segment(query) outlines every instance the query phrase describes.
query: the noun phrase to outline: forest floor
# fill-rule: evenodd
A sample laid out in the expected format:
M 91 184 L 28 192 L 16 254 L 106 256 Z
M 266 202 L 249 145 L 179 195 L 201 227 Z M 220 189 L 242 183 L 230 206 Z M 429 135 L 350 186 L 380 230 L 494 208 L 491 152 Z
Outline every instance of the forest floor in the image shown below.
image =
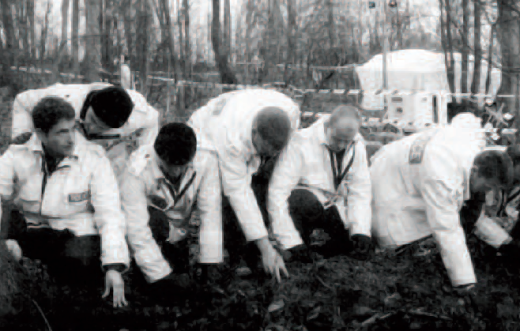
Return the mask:
M 478 279 L 477 294 L 471 298 L 462 298 L 453 292 L 440 256 L 433 242 L 429 240 L 400 254 L 393 252 L 380 252 L 364 263 L 345 257 L 318 260 L 312 264 L 287 264 L 291 276 L 279 284 L 273 279 L 261 280 L 255 275 L 244 276 L 223 264 L 212 278 L 213 290 L 209 293 L 197 294 L 182 304 L 157 305 L 145 296 L 135 268 L 126 274 L 126 292 L 130 305 L 122 309 L 112 309 L 109 300 L 101 300 L 102 284 L 96 293 L 56 285 L 39 262 L 24 259 L 21 265 L 11 260 L 0 246 L 0 330 L 54 330 L 144 331 L 167 330 L 269 330 L 275 331 L 296 330 L 465 330 L 520 330 L 520 288 L 518 265 L 508 265 L 470 233 L 468 240 Z M 0 148 L 4 150 L 8 140 L 10 120 L 9 105 L 0 103 L 0 117 L 2 129 Z M 316 98 L 308 109 L 320 107 L 324 104 Z M 194 256 L 196 252 L 196 238 L 192 238 Z

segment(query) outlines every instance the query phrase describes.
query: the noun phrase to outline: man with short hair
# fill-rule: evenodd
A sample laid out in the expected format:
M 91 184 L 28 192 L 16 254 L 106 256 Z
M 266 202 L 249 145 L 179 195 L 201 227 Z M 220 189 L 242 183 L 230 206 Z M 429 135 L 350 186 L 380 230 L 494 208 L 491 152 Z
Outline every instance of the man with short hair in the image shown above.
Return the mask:
M 513 179 L 513 166 L 510 157 L 504 152 L 484 150 L 486 142 L 484 132 L 479 121 L 468 114 L 453 121 L 458 125 L 428 130 L 385 145 L 372 159 L 371 173 L 373 200 L 373 234 L 382 248 L 395 248 L 413 243 L 432 235 L 438 245 L 452 285 L 459 291 L 470 291 L 476 282 L 471 258 L 466 244 L 464 226 L 476 221 L 486 193 L 496 188 L 508 188 Z M 463 208 L 464 204 L 473 208 Z
M 201 148 L 197 149 L 197 140 L 193 129 L 182 123 L 171 123 L 162 127 L 153 145 L 143 146 L 132 154 L 123 176 L 121 190 L 123 210 L 126 216 L 128 241 L 137 263 L 157 298 L 172 299 L 171 295 L 166 295 L 166 291 L 173 290 L 173 295 L 177 296 L 191 287 L 187 270 L 189 263 L 189 248 L 186 235 L 190 227 L 190 218 L 195 205 L 200 213 L 200 250 L 199 261 L 205 270 L 208 265 L 222 263 L 222 233 L 221 186 L 216 153 Z
M 114 307 L 126 305 L 123 280 L 120 274 L 129 267 L 129 255 L 125 237 L 125 224 L 120 202 L 117 183 L 109 161 L 101 147 L 85 140 L 75 129 L 75 112 L 71 105 L 60 98 L 47 97 L 40 100 L 31 112 L 35 133 L 16 144 L 12 144 L 0 159 L 0 197 L 2 204 L 2 239 L 7 234 L 9 250 L 20 260 L 22 254 L 33 259 L 39 259 L 49 266 L 49 272 L 60 281 L 71 282 L 81 285 L 98 281 L 102 271 L 105 272 L 106 286 L 105 297 L 113 290 Z
M 260 251 L 265 271 L 275 275 L 281 282 L 280 271 L 287 273 L 283 260 L 269 241 L 266 225 L 267 221 L 266 199 L 267 189 L 273 166 L 276 161 L 278 153 L 284 149 L 291 134 L 299 128 L 300 116 L 299 107 L 292 99 L 277 91 L 258 89 L 250 89 L 225 93 L 214 99 L 193 114 L 188 123 L 193 127 L 200 138 L 200 145 L 216 151 L 218 155 L 224 196 L 224 218 L 225 246 L 228 251 L 233 264 L 238 263 L 236 259 L 243 255 L 249 268 L 256 271 Z M 256 247 L 249 245 L 255 241 Z
M 357 109 L 350 105 L 340 105 L 333 110 L 331 115 L 324 116 L 310 127 L 299 131 L 293 136 L 286 150 L 282 153 L 274 171 L 269 189 L 268 207 L 274 233 L 284 249 L 292 252 L 294 258 L 310 261 L 311 235 L 316 228 L 322 228 L 331 237 L 330 241 L 317 250 L 327 257 L 340 254 L 349 254 L 356 258 L 364 260 L 368 258 L 371 246 L 370 232 L 371 212 L 371 185 L 364 140 L 359 133 L 361 117 Z
M 139 146 L 152 144 L 158 132 L 159 118 L 158 112 L 148 104 L 144 96 L 135 91 L 113 86 L 106 83 L 93 83 L 91 84 L 56 84 L 46 88 L 25 91 L 16 96 L 13 107 L 12 136 L 13 142 L 17 139 L 24 139 L 22 134 L 30 134 L 34 127 L 31 117 L 32 108 L 43 98 L 50 96 L 61 97 L 72 105 L 75 111 L 75 115 L 80 132 L 89 140 L 97 143 L 104 147 L 111 162 L 117 178 L 121 174 L 129 154 Z

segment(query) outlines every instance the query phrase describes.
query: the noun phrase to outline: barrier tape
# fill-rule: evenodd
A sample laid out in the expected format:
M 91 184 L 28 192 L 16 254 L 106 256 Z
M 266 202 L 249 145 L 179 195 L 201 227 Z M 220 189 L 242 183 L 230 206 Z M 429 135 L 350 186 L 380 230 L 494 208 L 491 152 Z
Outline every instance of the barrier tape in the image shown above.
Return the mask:
M 257 85 L 241 84 L 225 84 L 208 82 L 178 81 L 177 87 L 182 86 L 216 87 L 232 88 L 239 89 L 263 88 L 268 89 L 288 89 L 294 92 L 300 93 L 300 95 L 295 97 L 301 97 L 305 94 L 309 93 L 326 94 L 332 94 L 339 95 L 344 94 L 351 95 L 360 94 L 374 96 L 403 95 L 410 95 L 414 93 L 426 93 L 421 91 L 416 92 L 408 90 L 398 91 L 400 90 L 384 90 L 380 89 L 374 90 L 361 90 L 357 89 L 353 90 L 345 89 L 322 89 L 318 90 L 314 89 L 303 89 L 295 87 L 291 85 L 287 85 L 283 82 L 277 82 L 265 84 L 261 86 Z M 487 94 L 477 93 L 479 94 L 465 93 L 453 93 L 441 91 L 429 92 L 432 93 L 439 93 L 446 96 L 463 97 L 492 98 L 512 98 L 517 97 L 514 95 L 499 95 L 495 96 Z M 174 79 L 149 75 L 148 79 L 175 83 Z M 73 77 L 84 78 L 84 75 L 76 75 L 69 73 L 60 73 L 60 76 L 75 78 Z M 30 68 L 29 73 L 42 74 L 42 69 L 38 69 Z M 16 68 L 14 66 L 10 69 L 22 71 L 27 71 L 27 68 L 23 67 Z M 52 74 L 52 70 L 44 69 L 43 72 L 47 74 Z

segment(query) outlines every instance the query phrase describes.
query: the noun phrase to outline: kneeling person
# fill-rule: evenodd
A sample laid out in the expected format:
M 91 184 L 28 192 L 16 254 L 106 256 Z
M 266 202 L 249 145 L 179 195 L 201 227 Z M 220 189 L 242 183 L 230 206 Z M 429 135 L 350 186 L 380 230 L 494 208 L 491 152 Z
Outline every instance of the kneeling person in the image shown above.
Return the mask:
M 352 256 L 361 259 L 367 259 L 371 245 L 370 233 L 371 211 L 371 184 L 364 141 L 359 132 L 361 118 L 357 109 L 352 106 L 338 106 L 330 116 L 324 117 L 310 127 L 297 132 L 290 141 L 286 150 L 280 155 L 280 159 L 274 170 L 269 188 L 268 206 L 274 232 L 284 249 L 291 251 L 301 258 L 307 259 L 311 241 L 310 237 L 314 229 L 322 228 L 332 237 L 330 242 L 320 249 L 325 256 L 330 256 L 345 253 L 353 253 Z
M 120 202 L 118 186 L 109 161 L 101 147 L 85 140 L 75 129 L 75 113 L 71 105 L 62 99 L 50 97 L 41 100 L 31 113 L 36 133 L 26 137 L 26 141 L 11 145 L 0 159 L 0 194 L 2 205 L 4 229 L 8 234 L 8 247 L 21 257 L 20 251 L 30 259 L 39 259 L 49 267 L 49 272 L 60 280 L 79 284 L 98 280 L 103 269 L 106 275 L 106 296 L 113 287 L 114 306 L 126 305 L 121 274 L 129 265 L 129 255 L 125 237 L 125 224 Z M 102 268 L 98 265 L 100 257 Z
M 186 274 L 189 252 L 185 235 L 195 202 L 200 214 L 200 255 L 199 262 L 204 265 L 220 263 L 222 259 L 222 236 L 221 188 L 217 155 L 212 152 L 197 148 L 197 140 L 194 132 L 187 124 L 171 123 L 162 127 L 154 145 L 142 147 L 132 154 L 123 176 L 121 189 L 123 210 L 126 216 L 129 246 L 133 249 L 136 262 L 148 282 L 152 284 L 159 296 L 164 296 L 164 290 L 182 291 L 189 289 L 191 282 Z

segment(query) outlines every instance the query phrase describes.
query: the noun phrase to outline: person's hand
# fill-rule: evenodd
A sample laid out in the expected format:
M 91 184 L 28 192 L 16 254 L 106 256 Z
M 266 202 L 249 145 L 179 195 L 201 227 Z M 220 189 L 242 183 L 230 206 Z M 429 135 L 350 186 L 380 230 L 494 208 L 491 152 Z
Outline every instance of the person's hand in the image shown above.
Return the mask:
M 16 240 L 8 239 L 6 242 L 7 249 L 14 259 L 18 262 L 20 261 L 23 255 L 22 254 L 22 250 L 21 248 Z
M 112 289 L 113 292 L 113 307 L 116 308 L 127 306 L 128 304 L 125 298 L 124 289 L 124 281 L 119 271 L 111 269 L 106 272 L 105 281 L 105 291 L 102 298 L 106 298 L 110 293 Z
M 265 272 L 276 276 L 277 281 L 281 283 L 281 271 L 287 277 L 289 277 L 289 274 L 285 266 L 284 260 L 281 255 L 277 252 L 269 241 L 267 237 L 258 240 L 258 245 L 261 252 L 263 265 Z
M 313 261 L 311 254 L 308 248 L 305 244 L 301 244 L 301 245 L 296 246 L 286 250 L 282 251 L 282 256 L 285 261 L 292 262 L 312 263 Z
M 365 235 L 358 234 L 351 236 L 351 240 L 353 245 L 352 257 L 360 260 L 364 261 L 368 259 L 372 248 L 372 242 L 371 238 Z

